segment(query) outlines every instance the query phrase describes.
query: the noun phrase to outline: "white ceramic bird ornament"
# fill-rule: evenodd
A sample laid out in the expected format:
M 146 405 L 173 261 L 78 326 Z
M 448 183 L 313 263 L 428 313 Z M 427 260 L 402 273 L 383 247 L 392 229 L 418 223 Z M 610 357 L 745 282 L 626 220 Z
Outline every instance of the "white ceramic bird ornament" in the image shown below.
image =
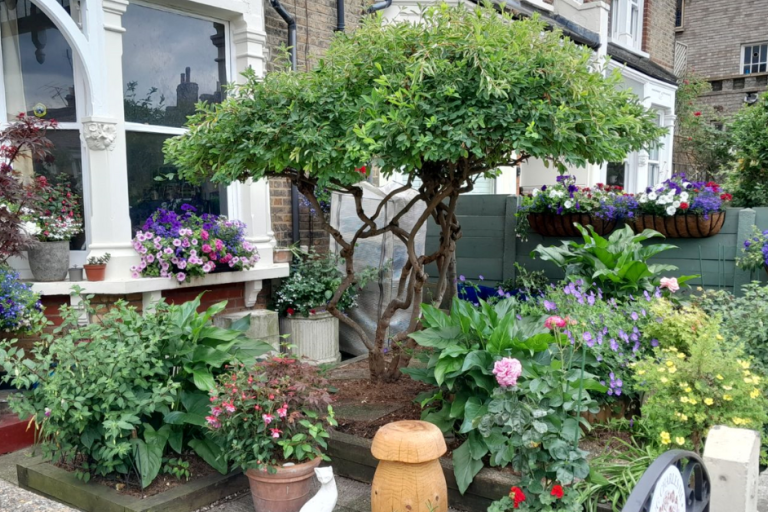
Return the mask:
M 314 469 L 317 478 L 321 485 L 321 487 L 317 494 L 302 507 L 300 512 L 332 512 L 337 502 L 338 492 L 334 476 L 332 467 L 323 467 Z

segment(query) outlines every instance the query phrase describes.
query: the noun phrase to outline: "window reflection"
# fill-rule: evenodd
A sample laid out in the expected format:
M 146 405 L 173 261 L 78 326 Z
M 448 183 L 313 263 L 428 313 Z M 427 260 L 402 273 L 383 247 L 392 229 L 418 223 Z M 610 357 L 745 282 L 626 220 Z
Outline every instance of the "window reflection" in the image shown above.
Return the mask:
M 4 75 L 8 121 L 12 121 L 20 112 L 65 122 L 76 122 L 75 93 L 73 71 L 73 56 L 71 48 L 53 22 L 29 0 L 0 1 L 0 32 L 2 51 L 1 55 Z M 70 0 L 57 0 L 66 11 L 70 13 Z
M 183 181 L 158 179 L 175 172 L 176 167 L 164 163 L 163 144 L 170 135 L 136 132 L 127 132 L 126 136 L 127 150 L 128 180 L 131 222 L 133 231 L 139 230 L 147 218 L 160 208 L 182 212 L 181 206 L 185 204 L 193 205 L 199 213 L 211 213 L 215 214 L 226 213 L 226 188 L 211 183 L 195 186 Z
M 184 125 L 188 116 L 194 113 L 195 103 L 199 101 L 219 103 L 224 95 L 222 85 L 227 85 L 225 32 L 223 24 L 130 3 L 122 20 L 126 32 L 123 36 L 123 77 L 126 84 L 124 92 L 126 121 L 147 124 L 180 127 Z

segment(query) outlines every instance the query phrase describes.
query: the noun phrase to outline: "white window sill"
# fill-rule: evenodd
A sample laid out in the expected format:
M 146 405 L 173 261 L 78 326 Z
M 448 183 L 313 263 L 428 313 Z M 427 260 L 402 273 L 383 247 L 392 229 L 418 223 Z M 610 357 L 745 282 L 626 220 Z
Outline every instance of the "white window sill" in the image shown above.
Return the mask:
M 639 50 L 631 46 L 626 45 L 622 43 L 618 40 L 612 37 L 611 36 L 610 43 L 620 47 L 625 50 L 635 54 L 643 58 L 650 58 L 650 54 L 641 50 Z
M 260 281 L 288 276 L 290 266 L 286 263 L 275 263 L 244 271 L 226 272 L 211 274 L 195 278 L 183 284 L 174 279 L 162 278 L 142 278 L 134 279 L 92 282 L 88 281 L 76 282 L 65 281 L 53 282 L 31 282 L 33 291 L 45 295 L 70 295 L 72 286 L 76 285 L 82 288 L 85 293 L 93 294 L 118 295 L 155 292 L 167 290 L 185 289 L 226 284 Z

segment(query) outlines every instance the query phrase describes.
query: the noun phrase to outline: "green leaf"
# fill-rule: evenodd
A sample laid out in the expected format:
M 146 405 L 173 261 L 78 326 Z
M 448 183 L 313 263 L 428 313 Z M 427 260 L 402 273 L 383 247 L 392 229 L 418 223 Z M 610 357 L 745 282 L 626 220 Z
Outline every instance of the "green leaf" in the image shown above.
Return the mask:
M 459 433 L 467 433 L 475 429 L 484 415 L 487 413 L 487 406 L 482 404 L 481 400 L 476 397 L 470 397 L 467 401 L 464 408 L 464 420 L 460 428 Z
M 229 362 L 232 356 L 228 353 L 205 345 L 198 345 L 193 352 L 192 361 L 194 363 L 201 363 L 218 368 L 225 363 Z
M 454 472 L 456 479 L 459 492 L 463 495 L 473 480 L 475 476 L 479 473 L 483 466 L 482 460 L 477 460 L 472 457 L 469 444 L 469 441 L 465 441 L 462 445 L 453 451 Z
M 489 449 L 485 442 L 483 438 L 478 431 L 472 431 L 468 437 L 469 448 L 472 459 L 477 460 L 481 460 L 488 453 Z
M 195 452 L 199 456 L 211 466 L 222 474 L 226 474 L 228 469 L 228 465 L 223 453 L 218 444 L 207 437 L 203 439 L 191 439 L 188 444 Z
M 205 369 L 193 369 L 191 373 L 193 374 L 193 381 L 196 387 L 201 390 L 205 391 L 209 391 L 215 387 L 215 381 L 213 376 L 209 370 Z
M 460 326 L 450 326 L 446 327 L 432 328 L 412 333 L 409 336 L 421 346 L 442 349 L 455 344 L 460 343 L 463 337 Z
M 95 441 L 101 438 L 101 434 L 99 433 L 98 428 L 94 425 L 88 425 L 81 435 L 80 439 L 84 446 L 90 450 L 93 445 Z
M 180 428 L 176 428 L 171 430 L 171 432 L 168 438 L 168 443 L 175 452 L 182 455 L 183 439 L 183 430 Z

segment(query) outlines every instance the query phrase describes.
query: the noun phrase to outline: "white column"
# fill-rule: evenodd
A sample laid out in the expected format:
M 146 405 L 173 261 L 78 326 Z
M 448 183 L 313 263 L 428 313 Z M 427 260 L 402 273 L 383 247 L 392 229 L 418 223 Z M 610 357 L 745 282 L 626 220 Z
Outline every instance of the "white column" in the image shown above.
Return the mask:
M 664 154 L 663 160 L 661 176 L 662 181 L 670 178 L 674 170 L 673 168 L 674 158 L 674 135 L 677 116 L 673 114 L 665 114 L 664 119 L 664 126 L 668 128 L 668 133 L 665 137 L 664 147 L 660 149 Z
M 103 0 L 103 22 L 99 25 L 90 22 L 85 28 L 89 41 L 104 41 L 100 50 L 94 52 L 96 62 L 103 67 L 105 77 L 104 90 L 101 96 L 105 101 L 104 109 L 108 117 L 86 117 L 82 119 L 82 136 L 85 142 L 85 156 L 88 162 L 90 206 L 90 216 L 87 221 L 90 229 L 89 255 L 112 254 L 112 259 L 107 268 L 106 280 L 126 279 L 130 277 L 130 266 L 137 264 L 139 259 L 131 245 L 132 234 L 130 221 L 123 102 L 122 49 L 122 34 L 121 17 L 129 3 L 124 0 Z M 91 9 L 98 8 L 98 2 L 87 5 Z M 91 20 L 101 18 L 92 15 Z
M 257 246 L 260 256 L 260 265 L 271 265 L 273 261 L 273 250 L 276 245 L 271 223 L 269 183 L 265 178 L 256 182 L 249 180 L 244 183 L 236 183 L 229 186 L 230 216 L 246 222 L 248 226 L 247 239 Z M 242 72 L 251 67 L 260 78 L 266 74 L 266 36 L 263 23 L 263 13 L 259 12 L 241 16 L 232 22 L 232 27 L 236 80 L 239 84 L 243 81 Z

